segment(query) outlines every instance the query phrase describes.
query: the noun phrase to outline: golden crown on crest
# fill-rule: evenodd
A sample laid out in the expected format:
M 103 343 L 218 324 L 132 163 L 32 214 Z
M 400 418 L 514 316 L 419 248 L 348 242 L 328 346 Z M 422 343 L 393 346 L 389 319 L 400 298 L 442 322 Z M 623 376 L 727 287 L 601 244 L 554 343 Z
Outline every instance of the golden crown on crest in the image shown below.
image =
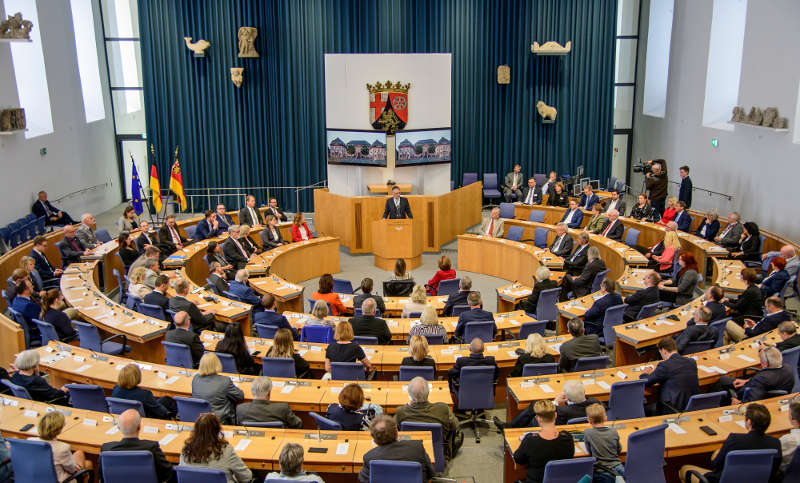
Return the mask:
M 408 93 L 411 83 L 403 84 L 400 82 L 393 83 L 387 80 L 386 83 L 381 83 L 380 81 L 375 84 L 371 84 L 367 83 L 366 86 L 370 93 L 375 94 L 373 93 L 385 92 L 389 91 L 394 92 Z

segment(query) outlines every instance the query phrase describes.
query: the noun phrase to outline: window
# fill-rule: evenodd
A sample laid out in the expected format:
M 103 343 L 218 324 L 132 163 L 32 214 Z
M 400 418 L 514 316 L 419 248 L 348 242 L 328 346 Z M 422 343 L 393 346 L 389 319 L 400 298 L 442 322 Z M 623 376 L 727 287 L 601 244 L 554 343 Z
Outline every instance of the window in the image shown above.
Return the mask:
M 27 139 L 53 133 L 53 124 L 50 99 L 40 33 L 37 8 L 35 0 L 4 0 L 5 12 L 21 12 L 23 17 L 33 23 L 34 27 L 30 34 L 31 42 L 11 42 L 10 45 L 20 106 L 25 109 L 27 129 L 24 135 Z
M 665 117 L 669 66 L 670 48 L 672 31 L 674 0 L 651 0 L 650 7 L 646 59 L 643 107 L 643 114 L 656 117 Z
M 100 77 L 92 0 L 70 0 L 77 58 L 86 122 L 90 123 L 105 118 L 105 108 Z
M 121 82 L 121 87 L 141 87 L 141 77 L 139 73 L 139 62 L 137 62 L 138 45 L 134 45 L 134 41 L 130 40 L 116 42 L 114 56 L 119 55 L 112 76 L 116 73 Z M 135 38 L 134 31 L 132 5 L 128 0 L 114 0 L 114 12 L 118 36 L 127 39 Z M 142 106 L 140 93 L 129 89 L 125 94 L 126 113 L 131 113 L 141 110 Z M 116 83 L 112 84 L 116 88 Z
M 702 125 L 727 130 L 733 130 L 733 126 L 727 123 L 733 109 L 737 104 L 738 100 L 747 9 L 747 0 L 714 0 L 709 46 L 705 96 Z

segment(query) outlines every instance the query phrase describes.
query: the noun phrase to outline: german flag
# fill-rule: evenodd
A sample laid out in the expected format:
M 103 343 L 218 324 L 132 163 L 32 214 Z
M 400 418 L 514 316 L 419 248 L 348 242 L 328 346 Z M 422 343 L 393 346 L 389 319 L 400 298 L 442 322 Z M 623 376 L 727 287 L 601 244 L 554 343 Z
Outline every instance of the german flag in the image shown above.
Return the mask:
M 152 164 L 151 168 L 149 185 L 152 192 L 152 204 L 154 208 L 156 213 L 161 212 L 162 208 L 162 203 L 160 191 L 160 184 L 157 172 L 156 164 Z
M 177 158 L 171 169 L 169 189 L 175 194 L 181 211 L 185 211 L 187 208 L 187 202 L 184 191 L 181 170 Z

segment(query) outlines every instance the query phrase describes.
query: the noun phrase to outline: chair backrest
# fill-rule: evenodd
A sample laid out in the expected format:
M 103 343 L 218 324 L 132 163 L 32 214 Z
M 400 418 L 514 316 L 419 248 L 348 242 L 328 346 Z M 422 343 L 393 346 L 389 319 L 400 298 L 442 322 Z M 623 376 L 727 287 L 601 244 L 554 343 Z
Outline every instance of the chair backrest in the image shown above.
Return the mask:
M 656 426 L 636 431 L 628 435 L 628 453 L 625 466 L 625 480 L 632 482 L 666 483 L 663 468 L 665 464 L 664 457 L 666 423 Z
M 613 190 L 616 184 L 617 178 L 613 176 L 608 179 L 607 188 L 609 190 Z
M 52 448 L 48 442 L 44 441 L 35 441 L 13 438 L 7 438 L 10 447 L 11 463 L 14 474 L 14 481 L 23 482 L 56 483 L 59 481 L 57 477 L 53 461 Z
M 462 313 L 467 311 L 470 310 L 469 305 L 463 304 L 457 304 L 459 305 L 454 305 L 452 311 L 452 315 L 453 317 L 457 317 Z
M 592 357 L 586 357 L 578 358 L 575 365 L 574 372 L 586 371 L 591 370 L 603 369 L 607 367 L 609 362 L 609 356 L 594 356 Z
M 189 346 L 182 344 L 164 341 L 161 341 L 162 345 L 164 346 L 165 354 L 165 364 L 186 369 L 193 369 L 193 363 Z
M 537 302 L 536 313 L 536 319 L 540 321 L 556 321 L 558 318 L 558 311 L 556 305 L 561 289 L 560 287 L 541 291 Z
M 498 186 L 498 175 L 495 173 L 483 173 L 483 186 L 484 190 L 489 189 L 496 189 Z
M 490 409 L 494 408 L 494 374 L 495 368 L 492 366 L 469 366 L 461 368 L 459 380 L 458 397 L 458 405 L 459 409 Z
M 644 406 L 644 398 L 645 380 L 634 380 L 617 382 L 611 385 L 609 397 L 609 419 L 619 420 L 641 418 L 645 417 Z
M 106 243 L 111 241 L 112 239 L 107 229 L 100 229 L 95 231 L 95 235 L 98 241 L 102 243 Z
M 369 483 L 403 483 L 422 482 L 422 468 L 419 462 L 400 461 L 390 460 L 372 460 L 369 464 Z
M 523 229 L 524 228 L 516 226 L 510 226 L 506 234 L 506 239 L 514 241 L 522 241 Z
M 445 471 L 445 462 L 443 436 L 443 429 L 440 423 L 413 422 L 411 421 L 403 421 L 400 426 L 400 431 L 428 431 L 431 433 L 434 452 L 434 472 L 440 473 Z
M 332 280 L 334 281 L 333 292 L 338 293 L 349 294 L 353 294 L 353 287 L 351 281 L 345 279 L 335 278 Z
M 223 296 L 227 298 L 232 300 L 241 302 L 241 298 L 237 295 L 236 295 L 229 291 L 223 291 Z M 313 303 L 315 302 L 311 302 L 311 307 L 313 310 Z
M 544 337 L 546 328 L 548 321 L 544 320 L 542 321 L 536 321 L 523 323 L 520 329 L 518 339 L 521 340 L 526 340 L 529 335 L 534 333 L 538 333 Z
M 528 219 L 528 221 L 535 222 L 544 223 L 545 217 L 545 211 L 539 210 L 531 210 Z
M 118 269 L 115 268 L 111 270 L 113 275 L 116 279 L 118 284 L 119 298 L 119 304 L 126 304 L 127 300 L 127 293 L 126 286 L 120 273 Z M 118 252 L 117 251 L 117 255 L 120 256 Z
M 284 425 L 282 421 L 243 421 L 239 423 L 242 426 L 249 427 L 272 428 L 277 429 L 284 428 Z
M 785 301 L 788 296 L 789 291 L 794 289 L 796 285 L 797 281 L 797 275 L 793 275 L 784 285 L 779 292 L 779 296 L 781 300 L 785 303 Z
M 102 352 L 102 341 L 98 330 L 96 326 L 85 322 L 72 320 L 72 323 L 78 331 L 79 342 L 81 347 L 97 352 Z
M 139 412 L 140 416 L 144 417 L 145 414 L 142 402 L 137 400 L 133 400 L 111 397 L 106 397 L 106 402 L 109 408 L 109 412 L 112 414 L 120 414 L 129 409 L 133 409 Z
M 232 354 L 217 352 L 212 353 L 216 354 L 221 363 L 222 367 L 222 372 L 227 373 L 234 374 L 238 374 L 235 359 Z M 210 351 L 205 351 L 206 354 Z
M 478 177 L 477 173 L 473 172 L 464 172 L 462 178 L 462 186 L 466 186 L 473 183 L 477 182 Z
M 210 468 L 204 468 L 184 466 L 175 466 L 174 468 L 177 479 L 177 483 L 226 483 L 227 481 L 226 473 L 222 470 Z
M 169 321 L 162 307 L 157 305 L 142 303 L 138 304 L 138 312 L 149 317 L 165 321 Z
M 596 274 L 592 284 L 591 291 L 592 293 L 600 290 L 600 287 L 603 281 L 606 277 L 610 270 L 606 269 Z
M 773 462 L 778 451 L 774 449 L 762 449 L 758 450 L 738 450 L 730 451 L 726 456 L 723 471 L 718 483 L 730 483 L 747 481 L 756 482 L 768 481 L 772 472 Z
M 460 278 L 455 278 L 451 279 L 445 280 L 440 281 L 437 293 L 440 296 L 448 296 L 459 291 Z
M 547 240 L 549 232 L 549 229 L 541 227 L 536 227 L 534 233 L 534 245 L 540 248 L 545 248 L 547 245 Z
M 445 342 L 445 335 L 427 335 L 423 336 L 427 339 L 429 345 L 443 345 Z
M 633 228 L 629 228 L 626 233 L 625 242 L 627 246 L 633 247 L 638 244 L 638 239 L 641 231 Z
M 714 328 L 717 332 L 717 338 L 714 347 L 722 347 L 724 343 L 725 327 L 728 321 L 732 320 L 731 316 L 718 320 L 708 325 Z
M 143 450 L 139 451 L 106 451 L 100 453 L 100 463 L 103 479 L 107 483 L 128 483 L 132 481 L 147 482 L 154 482 L 158 481 L 155 469 L 153 454 L 150 451 Z
M 222 296 L 223 294 L 219 292 L 219 291 L 214 283 L 210 278 L 206 278 L 206 286 L 217 295 Z
M 289 358 L 262 357 L 262 375 L 272 377 L 296 378 L 294 358 Z
M 187 397 L 173 396 L 177 404 L 178 420 L 186 422 L 195 422 L 199 416 L 203 413 L 211 412 L 211 407 L 209 402 L 201 399 Z
M 378 345 L 379 343 L 378 338 L 373 336 L 354 336 L 353 342 L 357 343 L 360 345 Z
M 783 357 L 783 364 L 793 368 L 794 380 L 793 392 L 797 392 L 800 387 L 800 379 L 798 373 L 798 362 L 800 362 L 800 346 L 798 346 L 793 348 L 782 351 L 781 353 Z
M 32 400 L 32 398 L 25 387 L 17 385 L 13 383 L 8 379 L 2 379 L 0 382 L 11 390 L 13 396 L 24 399 Z
M 81 409 L 103 412 L 108 412 L 108 407 L 103 389 L 100 386 L 88 384 L 67 384 L 66 386 L 69 391 L 70 399 L 73 407 Z
M 584 416 L 585 417 L 581 417 L 571 418 L 566 421 L 568 425 L 575 424 L 583 424 L 588 423 L 588 418 Z
M 711 349 L 716 343 L 716 338 L 711 340 L 701 341 L 695 341 L 689 342 L 684 350 L 682 355 L 686 355 L 693 354 Z
M 255 326 L 258 337 L 264 339 L 273 339 L 276 333 L 279 329 L 277 326 L 258 323 L 256 323 Z
M 607 308 L 603 320 L 603 333 L 605 345 L 609 348 L 614 347 L 616 339 L 616 333 L 614 327 L 623 323 L 624 321 L 623 317 L 625 311 L 628 307 L 628 304 L 621 304 Z
M 406 280 L 388 280 L 382 282 L 384 296 L 409 296 L 413 290 L 415 283 L 413 279 L 408 279 Z
M 515 214 L 515 205 L 512 203 L 507 203 L 503 202 L 499 204 L 500 212 L 500 217 L 507 219 L 513 219 Z
M 405 366 L 401 365 L 399 371 L 399 381 L 409 381 L 415 377 L 422 377 L 426 380 L 431 381 L 435 380 L 435 372 L 434 367 L 428 366 Z
M 467 322 L 464 333 L 464 341 L 470 341 L 474 338 L 479 338 L 484 342 L 490 342 L 493 340 L 494 336 L 495 323 L 493 321 L 483 322 L 484 321 L 478 322 Z
M 32 319 L 33 322 L 37 327 L 39 331 L 42 345 L 47 345 L 50 341 L 54 341 L 58 342 L 59 340 L 58 334 L 52 324 L 36 319 Z
M 31 332 L 29 324 L 26 318 L 19 312 L 12 308 L 9 303 L 8 309 L 13 319 L 16 323 L 22 327 L 24 336 L 24 340 L 26 348 L 27 349 L 31 348 L 32 341 L 31 338 Z
M 342 425 L 338 422 L 327 418 L 313 411 L 308 413 L 316 423 L 319 430 L 334 430 L 338 431 L 342 430 Z
M 331 362 L 331 380 L 347 380 L 351 381 L 356 380 L 366 380 L 364 366 L 359 362 Z
M 622 180 L 618 181 L 617 182 L 615 187 L 620 193 L 624 193 L 625 185 L 624 181 L 620 181 Z
M 704 394 L 696 394 L 691 396 L 684 411 L 685 412 L 716 408 L 720 407 L 722 401 L 727 393 L 723 391 Z
M 655 303 L 642 306 L 636 318 L 638 320 L 640 320 L 651 317 L 657 313 L 663 305 L 660 301 Z
M 138 306 L 142 303 L 142 299 L 136 296 L 128 294 L 125 304 L 127 308 L 134 311 L 138 311 Z
M 550 483 L 575 483 L 585 475 L 593 476 L 593 466 L 596 460 L 594 457 L 584 457 L 580 458 L 576 458 L 560 460 L 553 460 L 548 462 L 545 467 L 543 481 Z
M 324 343 L 333 343 L 333 328 L 328 326 L 313 326 L 305 325 L 301 331 L 301 341 L 305 342 Z
M 538 363 L 534 364 L 526 364 L 523 366 L 522 377 L 530 377 L 544 375 L 556 374 L 558 370 L 558 363 Z

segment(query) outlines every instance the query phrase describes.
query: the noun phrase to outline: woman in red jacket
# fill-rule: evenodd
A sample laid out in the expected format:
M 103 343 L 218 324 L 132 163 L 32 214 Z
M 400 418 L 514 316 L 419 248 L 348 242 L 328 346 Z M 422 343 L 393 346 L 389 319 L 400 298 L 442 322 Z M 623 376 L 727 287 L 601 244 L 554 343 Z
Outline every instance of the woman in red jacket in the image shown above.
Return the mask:
M 323 300 L 330 304 L 331 310 L 331 315 L 337 316 L 343 313 L 347 310 L 336 293 L 333 292 L 334 281 L 332 275 L 327 273 L 320 276 L 318 290 L 312 294 L 312 300 Z
M 313 236 L 305 221 L 302 213 L 298 212 L 295 216 L 291 228 L 293 242 L 296 242 L 313 239 Z
M 448 256 L 441 256 L 438 262 L 439 269 L 435 274 L 433 278 L 429 280 L 426 285 L 428 293 L 428 295 L 437 295 L 438 288 L 439 284 L 442 280 L 446 280 L 456 278 L 456 271 L 451 268 L 451 262 Z

